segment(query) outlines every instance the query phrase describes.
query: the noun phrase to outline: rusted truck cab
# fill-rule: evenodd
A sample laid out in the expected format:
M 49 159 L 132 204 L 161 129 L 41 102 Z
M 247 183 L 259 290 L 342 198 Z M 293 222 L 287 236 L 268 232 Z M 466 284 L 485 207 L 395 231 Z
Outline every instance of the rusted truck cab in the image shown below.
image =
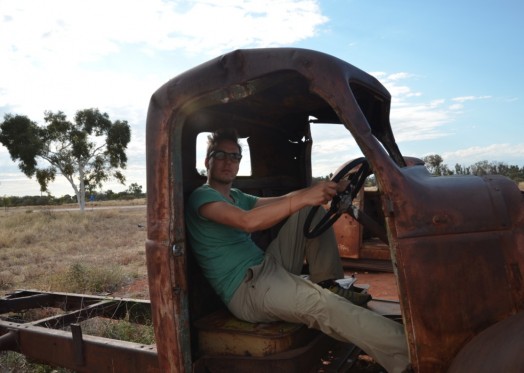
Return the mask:
M 207 133 L 222 127 L 234 127 L 245 142 L 244 152 L 249 155 L 250 168 L 234 182 L 236 187 L 258 196 L 275 196 L 312 184 L 312 147 L 315 143 L 311 129 L 312 124 L 344 127 L 347 139 L 355 142 L 376 180 L 376 189 L 369 195 L 376 214 L 370 214 L 372 231 L 382 230 L 381 259 L 389 260 L 397 280 L 402 318 L 408 341 L 412 366 L 415 372 L 509 371 L 523 367 L 524 291 L 524 198 L 514 182 L 503 177 L 431 176 L 421 162 L 408 162 L 396 144 L 389 120 L 391 97 L 387 90 L 372 76 L 337 58 L 310 50 L 285 48 L 273 49 L 237 50 L 198 66 L 174 78 L 158 89 L 151 98 L 147 121 L 147 154 L 148 234 L 146 248 L 151 303 L 160 367 L 165 372 L 188 372 L 199 367 L 198 335 L 195 331 L 195 322 L 222 307 L 206 283 L 193 259 L 185 228 L 184 205 L 191 191 L 206 181 L 198 144 Z M 272 231 L 259 233 L 256 239 L 262 248 L 270 241 Z M 333 171 L 348 159 L 333 160 Z M 230 365 L 222 370 L 241 371 Z M 360 223 L 369 230 L 369 219 Z M 270 370 L 279 371 L 278 362 Z

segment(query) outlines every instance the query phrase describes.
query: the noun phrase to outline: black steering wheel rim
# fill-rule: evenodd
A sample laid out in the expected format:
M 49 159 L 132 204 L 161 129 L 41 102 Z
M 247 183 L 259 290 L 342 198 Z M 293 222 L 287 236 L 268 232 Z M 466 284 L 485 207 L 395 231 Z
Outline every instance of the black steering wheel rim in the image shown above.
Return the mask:
M 342 192 L 335 195 L 330 204 L 330 207 L 315 226 L 311 229 L 311 224 L 320 206 L 314 206 L 309 212 L 304 224 L 304 235 L 308 238 L 314 238 L 320 235 L 333 225 L 338 218 L 344 213 L 349 211 L 352 207 L 352 202 L 364 184 L 367 177 L 372 173 L 368 161 L 363 157 L 361 157 L 347 162 L 340 167 L 335 173 L 331 180 L 338 183 L 347 175 L 349 183 L 347 188 Z M 349 174 L 349 172 L 358 167 L 356 172 Z

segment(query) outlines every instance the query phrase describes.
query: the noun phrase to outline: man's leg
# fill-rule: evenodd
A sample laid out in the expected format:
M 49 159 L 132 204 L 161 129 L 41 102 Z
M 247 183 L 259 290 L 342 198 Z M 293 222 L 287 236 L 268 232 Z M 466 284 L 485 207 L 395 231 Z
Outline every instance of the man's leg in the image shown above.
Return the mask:
M 306 324 L 308 327 L 318 329 L 338 340 L 353 343 L 370 355 L 389 372 L 401 372 L 408 364 L 408 351 L 403 326 L 371 311 L 354 305 L 329 291 L 284 269 L 273 257 L 267 257 L 263 264 L 255 269 L 253 278 L 242 284 L 235 294 L 229 306 L 233 313 L 239 318 L 253 322 L 266 322 L 279 320 Z
M 316 283 L 326 280 L 343 278 L 344 274 L 336 240 L 333 230 L 329 229 L 318 237 L 311 239 L 306 238 L 303 233 L 304 223 L 311 208 L 304 208 L 299 211 L 288 218 L 287 222 L 282 227 L 278 235 L 270 244 L 266 253 L 273 256 L 285 269 L 294 274 L 300 274 L 304 263 L 304 257 L 309 265 L 310 280 Z M 324 212 L 323 208 L 319 208 L 313 220 L 313 224 L 316 224 Z
M 271 255 L 287 270 L 294 274 L 300 274 L 305 256 L 309 266 L 309 273 L 311 281 L 329 289 L 333 292 L 360 306 L 364 306 L 373 298 L 368 294 L 356 292 L 351 289 L 344 289 L 333 280 L 345 278 L 334 231 L 330 228 L 316 238 L 308 239 L 303 234 L 304 223 L 311 208 L 304 208 L 290 217 L 281 229 L 277 237 L 269 246 L 266 255 Z M 326 211 L 318 209 L 312 224 L 317 224 Z

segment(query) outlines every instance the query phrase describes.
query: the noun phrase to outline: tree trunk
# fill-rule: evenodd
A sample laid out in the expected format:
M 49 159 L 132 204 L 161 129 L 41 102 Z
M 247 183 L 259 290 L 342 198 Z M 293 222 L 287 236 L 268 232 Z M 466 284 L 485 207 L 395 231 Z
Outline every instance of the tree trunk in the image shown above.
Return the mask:
M 84 171 L 82 166 L 80 166 L 79 169 L 79 190 L 77 196 L 77 198 L 79 206 L 81 212 L 84 212 L 85 208 L 85 188 L 84 175 Z
M 79 194 L 79 198 L 78 198 L 80 210 L 81 211 L 83 212 L 85 209 L 85 202 L 86 204 L 85 197 L 85 185 L 83 180 L 81 180 L 80 183 Z
M 77 203 L 81 211 L 83 211 L 85 206 L 85 193 L 85 191 L 83 195 L 84 197 L 82 198 L 82 194 L 82 193 L 76 185 L 72 176 L 73 175 L 64 175 L 71 185 L 75 193 L 77 199 Z M 84 201 L 82 206 L 82 204 L 82 200 L 83 198 Z

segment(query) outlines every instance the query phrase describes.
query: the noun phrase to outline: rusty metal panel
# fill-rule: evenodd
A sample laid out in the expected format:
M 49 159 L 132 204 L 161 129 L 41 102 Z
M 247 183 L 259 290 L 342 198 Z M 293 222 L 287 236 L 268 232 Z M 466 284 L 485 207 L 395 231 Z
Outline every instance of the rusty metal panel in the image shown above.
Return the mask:
M 147 345 L 93 336 L 84 334 L 79 323 L 86 320 L 101 317 L 117 321 L 124 318 L 135 324 L 145 324 L 151 320 L 149 301 L 66 293 L 49 293 L 21 290 L 0 298 L 0 351 L 10 350 L 22 353 L 34 361 L 67 368 L 82 372 L 112 372 L 116 370 L 130 372 L 160 372 L 155 345 Z M 31 321 L 25 320 L 19 317 L 20 313 L 29 310 L 37 311 L 44 308 L 46 317 Z M 72 331 L 66 331 L 69 326 Z
M 17 351 L 36 361 L 51 365 L 60 366 L 80 372 L 134 372 L 138 373 L 147 372 L 155 373 L 160 372 L 155 346 L 143 345 L 131 342 L 117 341 L 105 338 L 86 335 L 82 337 L 81 343 L 82 359 L 78 360 L 78 352 L 74 349 L 79 347 L 73 342 L 72 332 L 53 330 L 36 326 L 29 327 L 25 325 L 7 322 L 0 320 L 0 330 L 9 330 L 16 335 Z
M 524 356 L 523 352 L 524 344 L 524 312 L 520 312 L 494 325 L 481 333 L 467 344 L 460 352 L 453 361 L 448 373 L 460 373 L 465 372 L 486 373 L 501 372 L 510 373 L 512 372 L 517 373 L 524 372 Z
M 444 372 L 464 343 L 482 330 L 524 308 L 524 198 L 513 182 L 501 177 L 432 177 L 422 165 L 407 164 L 394 141 L 389 120 L 390 94 L 376 79 L 347 63 L 325 54 L 301 49 L 277 49 L 239 50 L 212 60 L 172 79 L 152 96 L 148 113 L 146 138 L 148 207 L 148 240 L 146 248 L 152 307 L 161 369 L 166 372 L 189 372 L 192 362 L 189 334 L 188 281 L 183 210 L 184 196 L 203 180 L 194 168 L 194 141 L 198 132 L 215 128 L 231 121 L 248 137 L 254 129 L 296 136 L 306 133 L 308 114 L 323 120 L 342 123 L 353 136 L 374 172 L 378 184 L 393 262 L 397 276 L 402 309 L 413 364 L 417 372 Z M 310 159 L 304 159 L 304 172 L 310 172 Z
M 355 357 L 362 351 L 352 344 L 339 343 L 323 334 L 318 334 L 310 343 L 303 347 L 267 356 L 261 356 L 205 355 L 199 358 L 195 363 L 194 373 L 201 373 L 207 372 L 218 373 L 227 373 L 231 372 L 240 373 L 263 373 L 272 372 L 301 373 L 308 372 L 312 373 L 323 372 L 345 372 L 349 370 L 345 369 L 336 369 L 348 362 L 347 358 L 351 356 Z M 332 370 L 330 366 L 323 365 L 321 359 L 331 352 L 336 351 L 337 356 L 347 357 L 338 363 L 333 365 Z
M 198 176 L 192 169 L 183 170 L 183 166 L 189 164 L 182 158 L 194 159 L 194 155 L 182 154 L 184 131 L 198 133 L 199 128 L 213 128 L 207 121 L 221 119 L 213 125 L 221 125 L 226 118 L 250 118 L 265 117 L 263 125 L 267 126 L 271 123 L 280 130 L 292 132 L 307 124 L 308 107 L 316 107 L 315 115 L 335 120 L 342 116 L 356 128 L 350 130 L 367 132 L 370 128 L 349 87 L 350 81 L 362 95 L 367 95 L 384 107 L 384 110 L 368 110 L 372 133 L 381 139 L 394 158 L 403 162 L 393 138 L 387 115 L 390 99 L 389 92 L 373 77 L 339 59 L 319 52 L 289 48 L 275 49 L 238 50 L 212 60 L 174 78 L 158 89 L 152 96 L 148 112 L 146 134 L 148 212 L 148 241 L 146 248 L 152 308 L 161 368 L 168 372 L 187 372 L 191 364 L 191 346 L 188 333 L 187 278 L 185 252 L 175 260 L 166 253 L 173 245 L 185 244 L 183 208 L 184 200 L 184 185 L 193 185 Z M 193 118 L 196 130 L 186 130 L 189 118 Z M 374 135 L 363 140 L 378 145 Z M 306 158 L 304 168 L 310 174 L 310 160 Z M 285 120 L 294 116 L 302 121 Z M 271 110 L 267 110 L 266 102 L 271 102 Z M 304 175 L 308 181 L 312 175 Z M 256 96 L 255 100 L 244 100 Z M 294 79 L 292 85 L 287 79 Z M 247 105 L 234 105 L 241 102 Z M 296 111 L 299 107 L 303 114 Z
M 454 357 L 466 342 L 487 327 L 523 309 L 524 289 L 519 278 L 524 270 L 524 255 L 522 247 L 518 246 L 522 240 L 524 216 L 524 198 L 512 182 L 503 178 L 498 179 L 498 190 L 491 190 L 491 182 L 485 183 L 482 178 L 471 177 L 457 178 L 424 176 L 425 172 L 416 176 L 405 174 L 403 179 L 392 179 L 387 181 L 396 184 L 397 190 L 392 194 L 394 210 L 388 217 L 394 240 L 392 244 L 412 362 L 417 372 L 445 372 Z M 500 196 L 492 195 L 502 192 Z
M 343 258 L 360 259 L 360 252 L 362 245 L 362 238 L 363 228 L 361 224 L 348 214 L 344 213 L 333 225 L 333 229 L 337 240 L 340 256 Z M 362 188 L 357 195 L 353 202 L 354 205 L 359 209 L 363 209 L 365 201 L 364 196 L 364 188 Z
M 35 309 L 47 307 L 60 309 L 67 312 L 29 323 L 32 325 L 38 325 L 55 328 L 66 326 L 71 322 L 83 320 L 93 317 L 100 316 L 115 319 L 129 318 L 135 323 L 144 323 L 151 320 L 150 301 L 136 299 L 120 298 L 58 292 L 43 292 L 27 290 L 20 290 L 0 298 L 0 315 L 12 312 L 18 312 L 29 309 Z
M 163 372 L 173 371 L 185 372 L 191 360 L 187 355 L 191 353 L 188 347 L 189 339 L 189 323 L 187 317 L 182 316 L 188 313 L 185 303 L 181 298 L 187 296 L 181 286 L 185 281 L 174 282 L 172 270 L 173 266 L 173 247 L 148 241 L 146 247 L 150 298 L 155 300 L 155 305 L 152 309 L 152 318 L 154 322 L 155 336 L 160 366 Z M 182 254 L 177 255 L 178 260 L 183 258 Z M 176 272 L 179 276 L 185 273 L 181 271 Z
M 357 222 L 357 221 L 346 213 L 341 215 L 341 216 L 333 225 L 334 232 L 337 240 L 340 256 L 343 258 L 359 259 L 361 257 L 360 252 L 362 245 L 362 225 Z
M 468 235 L 450 238 L 444 236 L 427 239 L 403 240 L 399 244 L 397 263 L 404 260 L 410 264 L 402 267 L 399 277 L 403 284 L 402 298 L 409 306 L 406 316 L 411 322 L 413 352 L 419 357 L 419 365 L 422 372 L 443 372 L 463 344 L 480 330 L 501 319 L 514 310 L 505 273 L 504 260 L 499 251 L 500 238 L 498 234 L 494 235 L 486 233 L 475 237 Z
M 222 355 L 255 356 L 261 357 L 280 353 L 306 345 L 319 333 L 315 330 L 309 329 L 304 325 L 284 322 L 262 323 L 251 323 L 240 320 L 225 311 L 218 311 L 195 322 L 195 326 L 198 330 L 199 338 L 199 353 L 207 355 Z

